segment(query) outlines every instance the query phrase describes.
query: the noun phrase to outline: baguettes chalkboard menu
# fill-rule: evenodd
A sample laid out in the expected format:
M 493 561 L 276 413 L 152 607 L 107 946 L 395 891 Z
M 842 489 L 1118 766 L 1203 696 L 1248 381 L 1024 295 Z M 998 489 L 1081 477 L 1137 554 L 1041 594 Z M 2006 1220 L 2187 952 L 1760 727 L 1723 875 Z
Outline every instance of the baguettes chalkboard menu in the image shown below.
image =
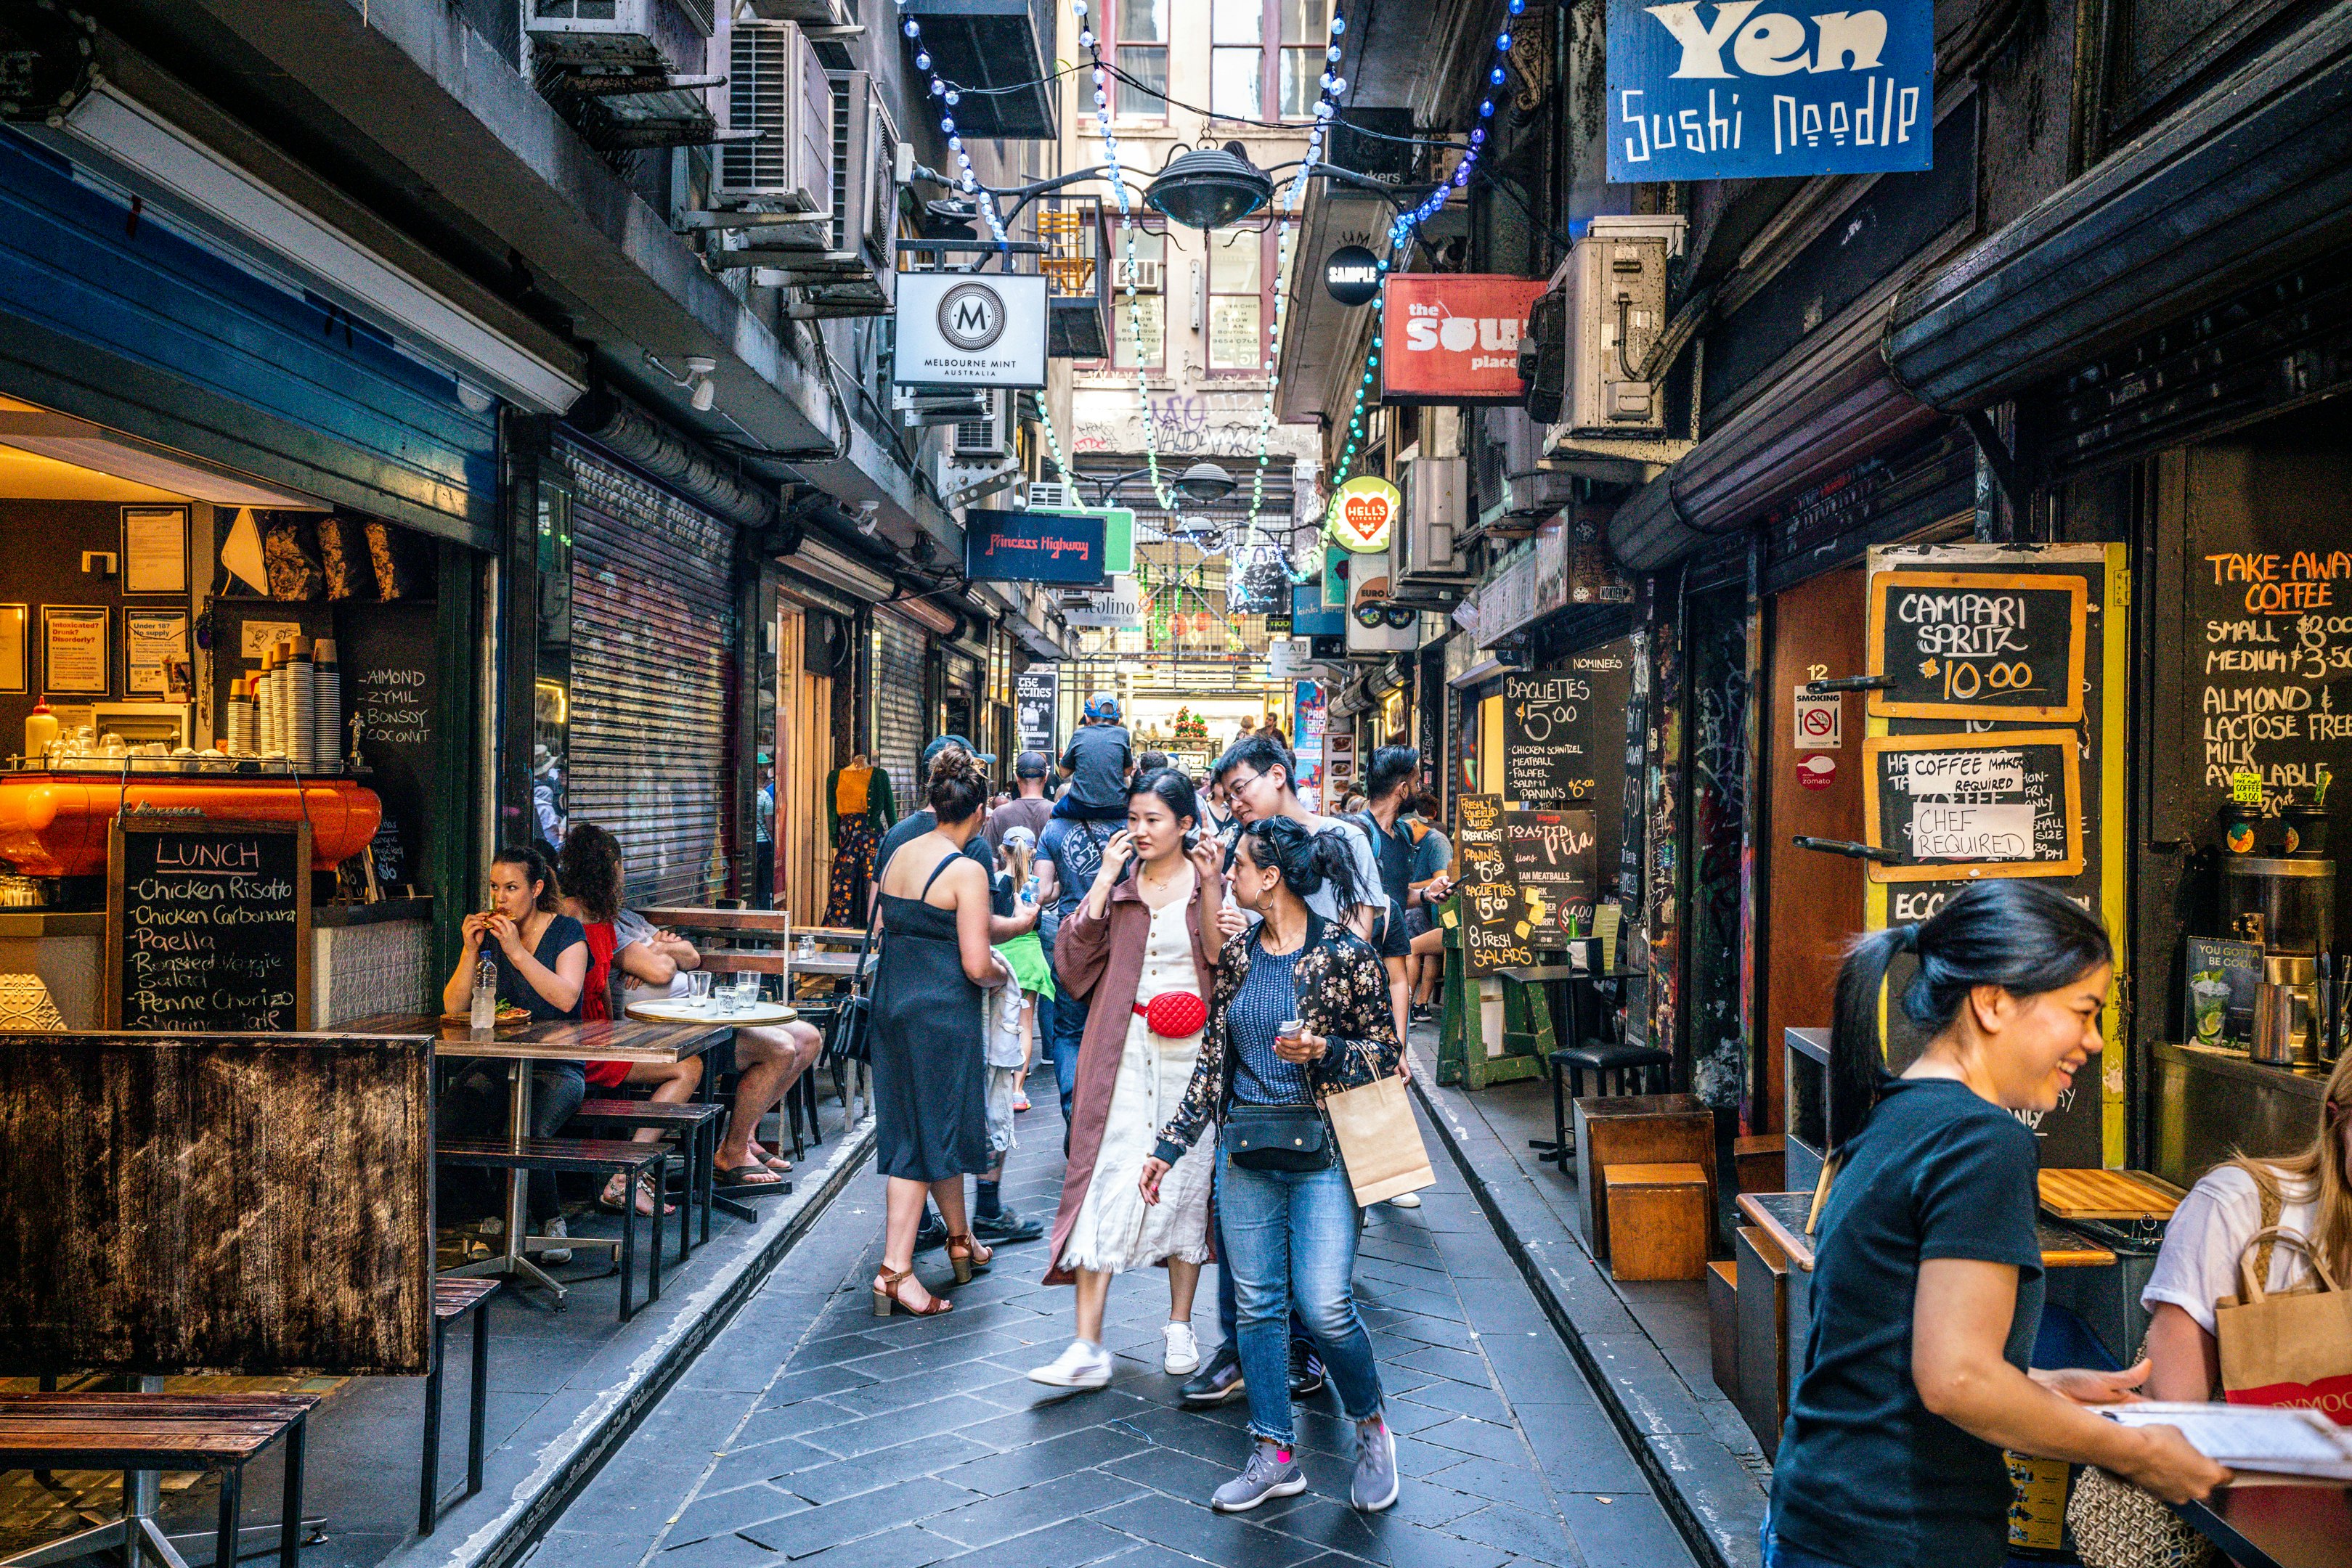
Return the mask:
M 2073 876 L 2084 867 L 2080 781 L 2075 731 L 2058 729 L 1915 737 L 1872 737 L 1864 742 L 1865 814 L 1870 843 L 1902 856 L 1902 864 L 1869 863 L 1868 876 L 1880 883 L 2001 877 Z
M 310 839 L 309 824 L 241 823 L 134 809 L 117 818 L 110 833 L 105 992 L 107 1029 L 176 1032 L 279 1032 L 309 1030 L 311 1000 Z
M 1871 690 L 1867 710 L 1875 716 L 2074 723 L 2082 716 L 2089 582 L 2084 576 L 2000 572 L 1896 570 L 1874 574 L 1870 580 L 1869 674 L 1894 677 L 1895 686 Z
M 1506 810 L 1502 816 L 1503 849 L 1511 881 L 1528 895 L 1529 913 L 1536 917 L 1529 939 L 1555 946 L 1573 936 L 1591 933 L 1597 902 L 1595 866 L 1596 830 L 1593 812 L 1580 810 L 1560 811 Z
M 1511 876 L 1505 851 L 1502 797 L 1489 794 L 1458 796 L 1456 846 L 1462 871 L 1457 900 L 1463 924 L 1463 939 L 1470 976 L 1480 977 L 1533 963 L 1524 894 Z

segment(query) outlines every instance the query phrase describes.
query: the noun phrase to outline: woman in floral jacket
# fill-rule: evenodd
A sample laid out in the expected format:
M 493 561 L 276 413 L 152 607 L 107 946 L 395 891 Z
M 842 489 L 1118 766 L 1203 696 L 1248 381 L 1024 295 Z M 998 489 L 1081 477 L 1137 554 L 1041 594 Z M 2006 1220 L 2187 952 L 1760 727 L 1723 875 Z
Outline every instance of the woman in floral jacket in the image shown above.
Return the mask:
M 1401 1053 L 1384 967 L 1374 949 L 1345 926 L 1320 919 L 1304 901 L 1332 881 L 1341 908 L 1363 902 L 1349 847 L 1339 832 L 1316 834 L 1287 818 L 1272 818 L 1244 829 L 1230 875 L 1233 896 L 1264 918 L 1227 941 L 1219 955 L 1208 1027 L 1192 1082 L 1140 1177 L 1146 1201 L 1157 1202 L 1160 1180 L 1214 1118 L 1223 1124 L 1214 1159 L 1223 1266 L 1234 1270 L 1240 1355 L 1256 1443 L 1245 1469 L 1214 1494 L 1215 1508 L 1237 1513 L 1307 1485 L 1296 1454 L 1288 1379 L 1288 1319 L 1294 1304 L 1314 1339 L 1360 1440 L 1350 1498 L 1359 1509 L 1374 1512 L 1394 1502 L 1398 1488 L 1394 1444 L 1381 1416 L 1382 1396 L 1368 1335 L 1352 1300 L 1351 1279 L 1361 1216 L 1321 1109 L 1327 1096 L 1397 1073 Z M 1291 1154 L 1295 1133 L 1309 1152 Z

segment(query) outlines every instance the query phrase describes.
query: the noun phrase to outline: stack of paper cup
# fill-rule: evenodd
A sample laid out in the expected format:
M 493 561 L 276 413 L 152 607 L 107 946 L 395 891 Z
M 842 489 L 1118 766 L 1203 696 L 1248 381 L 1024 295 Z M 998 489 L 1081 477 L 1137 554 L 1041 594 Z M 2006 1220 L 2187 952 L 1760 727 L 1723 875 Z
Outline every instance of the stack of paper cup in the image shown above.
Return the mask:
M 299 768 L 306 770 L 314 765 L 315 689 L 313 684 L 312 641 L 307 637 L 297 637 L 292 643 L 292 656 L 285 669 L 289 699 L 286 712 L 289 743 L 286 749 Z
M 315 643 L 312 667 L 312 765 L 321 768 L 338 768 L 341 762 L 340 681 L 335 642 L 322 637 Z

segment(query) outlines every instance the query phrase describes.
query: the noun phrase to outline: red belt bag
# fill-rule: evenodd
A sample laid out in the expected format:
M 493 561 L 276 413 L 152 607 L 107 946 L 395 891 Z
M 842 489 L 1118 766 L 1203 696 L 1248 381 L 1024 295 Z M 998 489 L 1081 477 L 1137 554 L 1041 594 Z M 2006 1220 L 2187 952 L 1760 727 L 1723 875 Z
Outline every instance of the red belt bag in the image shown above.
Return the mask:
M 1136 1003 L 1132 1012 L 1143 1018 L 1153 1033 L 1168 1039 L 1184 1039 L 1204 1029 L 1207 1016 L 1207 1005 L 1198 995 L 1183 992 L 1167 992 L 1154 998 L 1148 1003 Z

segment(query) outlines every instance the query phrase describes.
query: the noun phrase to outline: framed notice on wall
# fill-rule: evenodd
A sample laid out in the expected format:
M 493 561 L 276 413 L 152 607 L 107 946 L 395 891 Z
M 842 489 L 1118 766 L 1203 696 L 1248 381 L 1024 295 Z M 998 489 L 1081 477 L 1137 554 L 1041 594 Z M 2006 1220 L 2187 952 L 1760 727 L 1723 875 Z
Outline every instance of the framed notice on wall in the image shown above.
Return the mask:
M 188 647 L 188 614 L 184 611 L 125 611 L 125 696 L 153 696 L 184 700 L 193 695 Z
M 110 610 L 102 606 L 43 606 L 43 689 L 47 693 L 105 695 L 111 694 Z
M 121 511 L 122 549 L 121 590 L 126 595 L 184 594 L 188 591 L 187 559 L 189 508 L 184 506 L 123 507 Z
M 29 692 L 29 606 L 22 603 L 0 604 L 0 693 L 21 694 Z

